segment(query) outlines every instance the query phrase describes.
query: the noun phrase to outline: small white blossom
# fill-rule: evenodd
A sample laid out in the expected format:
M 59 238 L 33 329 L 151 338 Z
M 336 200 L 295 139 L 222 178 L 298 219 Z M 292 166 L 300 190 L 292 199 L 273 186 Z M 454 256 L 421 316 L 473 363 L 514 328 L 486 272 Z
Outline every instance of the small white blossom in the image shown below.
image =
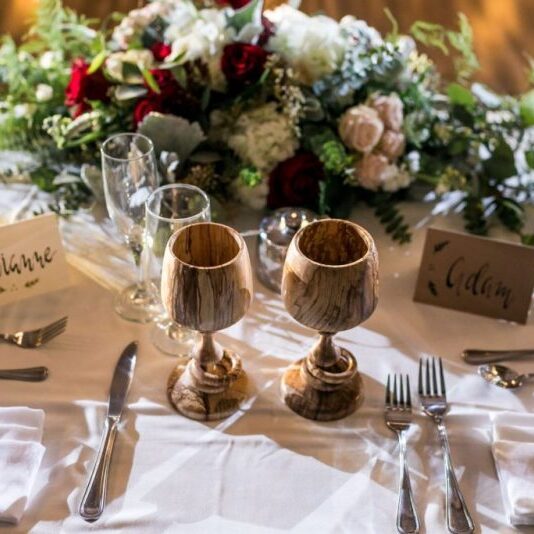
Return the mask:
M 16 118 L 27 118 L 31 116 L 33 109 L 29 104 L 25 103 L 20 103 L 22 104 L 16 104 L 13 108 L 13 113 Z
M 59 63 L 60 63 L 62 59 L 62 54 L 59 52 L 51 51 L 47 51 L 42 54 L 39 62 L 40 66 L 45 70 L 49 70 Z
M 37 85 L 36 92 L 36 100 L 39 102 L 46 102 L 52 99 L 53 97 L 53 89 L 50 85 L 41 83 Z

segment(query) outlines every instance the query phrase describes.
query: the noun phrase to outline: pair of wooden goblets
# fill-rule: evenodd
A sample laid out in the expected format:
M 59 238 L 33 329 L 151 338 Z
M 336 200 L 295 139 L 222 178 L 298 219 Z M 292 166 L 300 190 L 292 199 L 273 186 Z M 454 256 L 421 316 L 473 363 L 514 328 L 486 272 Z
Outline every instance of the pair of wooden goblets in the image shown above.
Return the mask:
M 300 229 L 290 245 L 284 267 L 282 286 L 282 295 L 287 311 L 300 323 L 319 332 L 319 338 L 306 357 L 289 366 L 282 378 L 282 393 L 285 403 L 295 412 L 307 418 L 325 421 L 339 419 L 352 413 L 363 400 L 362 383 L 355 358 L 349 351 L 336 345 L 332 338 L 337 332 L 353 328 L 367 319 L 376 308 L 378 285 L 378 261 L 374 241 L 367 231 L 352 222 L 334 219 L 327 219 L 314 222 Z M 192 358 L 185 364 L 179 364 L 170 375 L 168 383 L 168 399 L 181 414 L 196 420 L 207 421 L 225 418 L 238 410 L 247 395 L 247 380 L 239 355 L 222 347 L 214 340 L 214 333 L 234 324 L 245 315 L 253 299 L 252 271 L 246 245 L 241 235 L 232 228 L 217 223 L 197 223 L 179 230 L 168 241 L 164 259 L 161 291 L 164 307 L 175 322 L 201 333 L 200 341 L 193 350 Z

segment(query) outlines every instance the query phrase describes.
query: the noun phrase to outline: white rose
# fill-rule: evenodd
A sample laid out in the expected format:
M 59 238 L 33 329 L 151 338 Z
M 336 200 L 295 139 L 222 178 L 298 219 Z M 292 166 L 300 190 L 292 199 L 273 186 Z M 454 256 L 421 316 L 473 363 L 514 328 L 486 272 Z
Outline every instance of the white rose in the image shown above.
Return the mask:
M 381 153 L 385 155 L 389 160 L 395 160 L 404 153 L 405 145 L 405 137 L 402 133 L 393 131 L 388 129 L 383 135 L 380 141 L 379 146 Z
M 384 125 L 375 110 L 365 105 L 360 105 L 348 109 L 343 115 L 340 120 L 338 130 L 343 143 L 349 148 L 355 150 L 366 153 L 371 151 L 379 142 L 384 129 Z
M 375 109 L 386 126 L 389 129 L 396 131 L 400 131 L 403 121 L 403 104 L 397 93 L 392 93 L 389 95 L 375 95 L 371 97 L 370 103 L 371 107 Z
M 268 42 L 268 49 L 282 57 L 294 70 L 299 80 L 308 85 L 336 70 L 341 64 L 348 45 L 342 34 L 339 24 L 334 20 L 328 17 L 319 15 L 311 17 L 286 5 L 282 5 L 274 10 L 265 12 L 265 16 L 275 25 L 274 33 Z
M 144 69 L 148 70 L 154 67 L 154 58 L 152 52 L 148 50 L 136 50 L 132 49 L 125 52 L 117 52 L 112 54 L 106 59 L 105 66 L 107 72 L 110 76 L 118 81 L 133 84 L 138 84 L 143 83 L 143 77 L 139 70 Z M 139 71 L 126 74 L 124 74 L 124 63 L 133 65 L 138 67 Z
M 52 99 L 53 97 L 53 89 L 50 85 L 41 83 L 37 85 L 36 92 L 36 100 L 39 102 L 46 102 Z

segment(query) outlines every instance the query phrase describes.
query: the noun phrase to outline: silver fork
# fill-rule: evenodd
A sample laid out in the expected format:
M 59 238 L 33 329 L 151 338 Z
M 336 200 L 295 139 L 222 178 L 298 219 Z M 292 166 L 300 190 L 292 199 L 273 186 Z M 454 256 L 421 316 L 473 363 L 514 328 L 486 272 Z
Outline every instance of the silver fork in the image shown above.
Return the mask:
M 474 524 L 467 507 L 454 471 L 444 419 L 448 409 L 442 361 L 439 357 L 439 382 L 436 370 L 436 359 L 431 357 L 431 364 L 427 357 L 425 364 L 425 372 L 423 377 L 423 359 L 419 360 L 419 381 L 418 390 L 424 413 L 432 418 L 437 427 L 444 458 L 446 485 L 446 517 L 448 530 L 455 534 L 474 532 Z
M 406 386 L 403 385 L 402 375 L 399 375 L 398 380 L 400 387 L 397 387 L 397 375 L 394 375 L 392 391 L 390 387 L 390 376 L 388 375 L 386 387 L 384 416 L 387 427 L 397 435 L 400 449 L 400 475 L 399 496 L 397 514 L 397 530 L 402 534 L 419 533 L 419 522 L 414 502 L 407 463 L 406 454 L 407 448 L 405 434 L 411 424 L 412 416 L 412 407 L 409 378 L 406 374 Z
M 50 324 L 35 330 L 29 331 L 21 331 L 10 334 L 0 334 L 0 339 L 23 348 L 36 348 L 48 342 L 65 331 L 68 317 L 66 316 Z

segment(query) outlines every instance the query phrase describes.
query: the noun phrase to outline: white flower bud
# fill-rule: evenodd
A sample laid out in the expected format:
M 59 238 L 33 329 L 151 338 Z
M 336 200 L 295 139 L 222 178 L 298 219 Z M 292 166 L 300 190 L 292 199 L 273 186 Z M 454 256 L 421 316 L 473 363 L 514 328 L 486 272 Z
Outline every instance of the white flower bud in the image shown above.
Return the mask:
M 53 97 L 53 89 L 50 85 L 41 83 L 37 85 L 36 92 L 36 100 L 39 102 L 46 102 L 52 99 Z

